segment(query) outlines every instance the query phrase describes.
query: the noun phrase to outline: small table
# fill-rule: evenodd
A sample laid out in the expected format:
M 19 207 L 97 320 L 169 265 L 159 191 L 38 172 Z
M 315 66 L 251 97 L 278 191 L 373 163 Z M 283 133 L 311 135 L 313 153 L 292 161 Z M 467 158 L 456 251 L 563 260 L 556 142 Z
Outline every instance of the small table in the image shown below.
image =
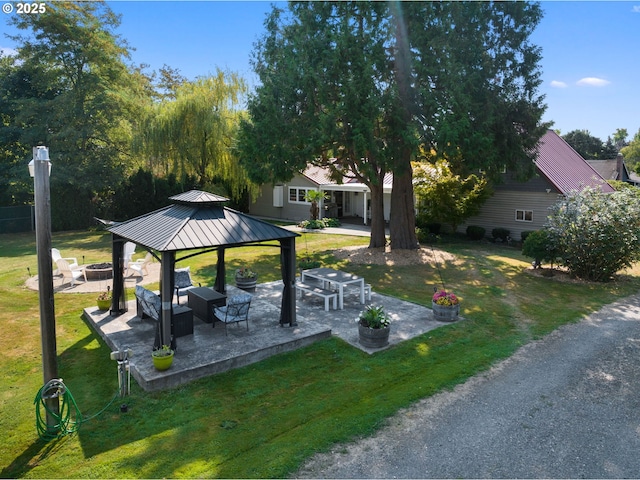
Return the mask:
M 338 301 L 340 309 L 344 309 L 343 295 L 344 291 L 344 286 L 350 284 L 358 284 L 360 287 L 360 300 L 361 304 L 365 304 L 365 287 L 364 278 L 351 274 L 328 268 L 314 268 L 316 269 L 303 270 L 301 274 L 301 279 L 303 283 L 307 277 L 316 279 L 325 282 L 332 283 L 338 285 Z
M 172 316 L 173 326 L 173 334 L 176 338 L 193 334 L 194 330 L 193 319 L 193 310 L 188 307 L 177 305 L 172 306 L 173 312 Z
M 224 306 L 226 303 L 226 295 L 218 292 L 208 287 L 198 287 L 188 290 L 188 306 L 193 309 L 194 314 L 207 323 L 213 323 L 214 319 L 213 312 L 213 306 Z

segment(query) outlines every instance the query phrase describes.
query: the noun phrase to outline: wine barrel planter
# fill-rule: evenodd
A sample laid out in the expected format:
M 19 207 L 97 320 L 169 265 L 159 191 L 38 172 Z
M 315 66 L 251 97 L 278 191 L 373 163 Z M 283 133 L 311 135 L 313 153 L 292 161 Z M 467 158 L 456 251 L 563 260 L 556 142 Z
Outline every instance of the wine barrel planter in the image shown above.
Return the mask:
M 257 284 L 257 276 L 255 277 L 236 277 L 235 281 L 237 287 L 243 290 L 250 292 L 254 292 Z
M 435 321 L 436 320 L 444 322 L 453 322 L 458 320 L 459 310 L 459 304 L 449 306 L 436 304 L 435 302 L 432 302 L 432 308 Z
M 365 347 L 370 348 L 381 348 L 387 346 L 389 343 L 390 326 L 377 329 L 366 327 L 358 323 L 359 335 L 359 343 Z

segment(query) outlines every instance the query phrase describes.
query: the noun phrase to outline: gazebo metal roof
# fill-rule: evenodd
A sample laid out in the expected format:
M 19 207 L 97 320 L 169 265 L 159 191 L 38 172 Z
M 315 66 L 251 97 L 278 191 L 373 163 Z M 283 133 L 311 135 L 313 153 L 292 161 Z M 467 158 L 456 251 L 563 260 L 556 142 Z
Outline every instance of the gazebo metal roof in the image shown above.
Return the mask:
M 230 247 L 265 241 L 296 237 L 298 234 L 232 209 L 223 205 L 229 199 L 208 193 L 194 190 L 170 198 L 177 203 L 118 224 L 108 229 L 112 233 L 151 249 L 162 252 L 214 247 Z
M 171 337 L 171 325 L 175 259 L 176 252 L 185 250 L 202 249 L 206 251 L 218 250 L 217 273 L 215 283 L 215 290 L 224 291 L 224 251 L 228 248 L 276 240 L 280 242 L 281 256 L 281 266 L 284 288 L 282 293 L 280 324 L 296 325 L 294 284 L 295 280 L 295 239 L 298 234 L 224 206 L 228 199 L 206 192 L 194 190 L 171 197 L 175 204 L 114 225 L 108 229 L 113 234 L 113 296 L 111 313 L 116 315 L 126 310 L 123 275 L 125 267 L 122 260 L 123 246 L 127 240 L 162 253 L 161 286 L 162 312 L 161 331 L 162 343 L 167 345 Z

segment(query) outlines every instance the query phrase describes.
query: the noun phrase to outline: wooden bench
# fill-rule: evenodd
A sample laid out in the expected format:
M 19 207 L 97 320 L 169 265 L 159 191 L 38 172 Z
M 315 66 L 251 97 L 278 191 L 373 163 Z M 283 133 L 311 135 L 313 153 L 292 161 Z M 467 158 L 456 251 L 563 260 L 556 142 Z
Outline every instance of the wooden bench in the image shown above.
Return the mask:
M 304 292 L 324 298 L 325 302 L 325 311 L 329 311 L 329 299 L 332 298 L 333 300 L 333 306 L 334 310 L 337 309 L 337 293 L 330 290 L 325 289 L 319 286 L 301 282 L 297 282 L 295 285 L 299 297 L 303 291 Z

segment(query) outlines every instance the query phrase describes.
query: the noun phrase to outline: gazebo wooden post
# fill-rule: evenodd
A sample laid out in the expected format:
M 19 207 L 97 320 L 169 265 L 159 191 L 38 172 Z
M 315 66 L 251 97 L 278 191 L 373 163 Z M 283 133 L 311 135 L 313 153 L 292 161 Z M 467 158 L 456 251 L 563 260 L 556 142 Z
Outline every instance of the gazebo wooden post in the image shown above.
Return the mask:
M 125 295 L 123 272 L 124 272 L 122 263 L 124 246 L 125 240 L 121 237 L 115 234 L 112 234 L 112 266 L 113 278 L 112 301 L 110 313 L 111 316 L 117 316 L 127 311 L 127 307 Z
M 161 265 L 161 304 L 162 312 L 160 325 L 162 345 L 171 345 L 172 300 L 173 298 L 173 277 L 175 257 L 175 252 L 171 251 L 163 251 Z
M 297 326 L 296 309 L 295 280 L 296 259 L 295 246 L 295 237 L 280 239 L 281 253 L 281 265 L 284 288 L 283 289 L 280 320 L 280 325 L 289 324 L 289 326 Z
M 216 276 L 214 286 L 214 290 L 220 293 L 226 293 L 225 268 L 225 248 L 220 246 L 217 250 L 217 257 Z

